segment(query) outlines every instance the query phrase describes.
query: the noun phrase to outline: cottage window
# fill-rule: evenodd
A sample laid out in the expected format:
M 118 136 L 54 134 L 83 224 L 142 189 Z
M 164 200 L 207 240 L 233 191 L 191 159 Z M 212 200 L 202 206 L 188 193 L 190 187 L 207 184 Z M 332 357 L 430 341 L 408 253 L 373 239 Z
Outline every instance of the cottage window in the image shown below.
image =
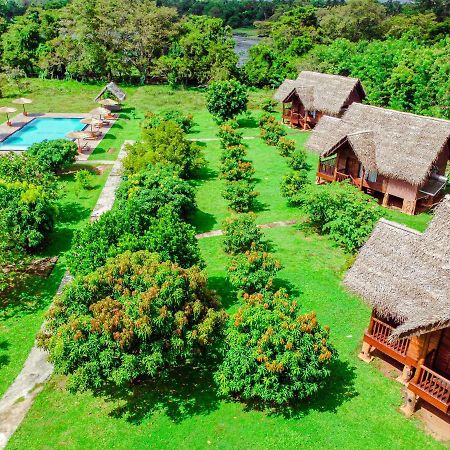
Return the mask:
M 376 170 L 369 170 L 367 173 L 367 181 L 372 182 L 376 182 L 378 177 L 378 174 Z

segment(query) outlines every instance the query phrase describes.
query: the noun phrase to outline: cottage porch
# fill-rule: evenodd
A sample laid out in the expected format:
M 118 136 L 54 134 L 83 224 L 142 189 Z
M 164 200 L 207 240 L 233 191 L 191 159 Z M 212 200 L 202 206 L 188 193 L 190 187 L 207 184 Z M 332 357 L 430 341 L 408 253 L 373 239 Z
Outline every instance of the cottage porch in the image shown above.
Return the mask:
M 428 351 L 424 346 L 425 340 L 420 337 L 413 340 L 409 338 L 404 338 L 391 341 L 390 337 L 397 325 L 390 324 L 372 315 L 368 330 L 364 334 L 362 351 L 360 355 L 361 359 L 368 361 L 372 360 L 370 353 L 373 349 L 377 349 L 384 354 L 405 366 L 402 382 L 407 383 L 407 390 L 446 414 L 450 414 L 450 371 L 449 352 L 446 341 L 450 333 L 443 332 L 437 352 L 429 352 L 436 357 L 418 359 L 417 355 Z M 415 369 L 414 376 L 408 381 L 409 376 Z

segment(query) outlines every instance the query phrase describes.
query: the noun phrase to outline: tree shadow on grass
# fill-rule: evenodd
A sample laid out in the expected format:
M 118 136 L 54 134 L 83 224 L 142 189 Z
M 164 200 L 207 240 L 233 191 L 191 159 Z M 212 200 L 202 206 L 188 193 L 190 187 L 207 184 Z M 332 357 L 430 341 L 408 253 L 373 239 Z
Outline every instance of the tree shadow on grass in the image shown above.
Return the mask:
M 224 309 L 228 309 L 232 306 L 236 304 L 238 301 L 237 293 L 236 292 L 226 277 L 214 276 L 208 278 L 208 284 L 211 289 L 217 291 L 221 298 L 221 304 Z
M 121 405 L 115 408 L 109 415 L 114 418 L 126 419 L 130 423 L 137 425 L 148 419 L 154 414 L 163 413 L 169 417 L 173 422 L 178 423 L 192 416 L 207 415 L 217 409 L 220 400 L 217 395 L 213 379 L 214 367 L 192 368 L 182 367 L 172 371 L 162 379 L 156 380 L 145 380 L 135 383 L 132 387 L 120 388 L 113 386 L 94 393 L 103 397 L 108 401 L 121 403 Z
M 202 233 L 210 231 L 213 229 L 217 222 L 216 218 L 211 214 L 203 211 L 197 208 L 194 213 L 190 219 L 190 222 L 195 228 L 198 233 Z
M 44 309 L 49 305 L 56 292 L 65 270 L 62 265 L 56 265 L 49 279 L 36 276 L 27 276 L 12 290 L 0 296 L 0 322 L 12 318 L 17 319 Z
M 10 360 L 10 358 L 8 354 L 2 353 L 8 350 L 10 346 L 9 342 L 5 340 L 1 340 L 0 343 L 0 369 L 5 366 L 9 364 Z
M 322 412 L 337 412 L 338 408 L 346 402 L 359 395 L 355 388 L 355 383 L 356 375 L 355 368 L 345 361 L 336 360 L 331 363 L 330 367 L 331 375 L 323 387 L 311 397 L 283 406 L 275 406 L 257 402 L 245 402 L 245 410 L 249 411 L 253 410 L 264 411 L 270 416 L 281 416 L 287 419 L 300 419 L 306 416 L 313 411 Z

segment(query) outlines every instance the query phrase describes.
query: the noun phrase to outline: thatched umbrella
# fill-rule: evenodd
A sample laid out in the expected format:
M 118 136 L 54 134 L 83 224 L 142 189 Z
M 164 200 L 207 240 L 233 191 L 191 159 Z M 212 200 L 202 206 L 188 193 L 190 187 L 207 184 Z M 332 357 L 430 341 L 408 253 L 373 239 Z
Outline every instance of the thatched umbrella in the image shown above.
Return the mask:
M 69 139 L 73 139 L 77 141 L 78 152 L 81 153 L 81 146 L 80 141 L 81 139 L 85 139 L 87 136 L 87 134 L 85 132 L 81 131 L 73 131 L 66 134 L 66 135 Z
M 2 113 L 6 114 L 7 120 L 7 125 L 10 126 L 11 126 L 11 123 L 9 119 L 9 114 L 16 112 L 17 110 L 16 108 L 8 107 L 1 107 L 0 109 L 0 113 Z
M 16 99 L 12 101 L 12 103 L 17 104 L 19 104 L 23 106 L 23 113 L 26 117 L 27 115 L 27 113 L 25 109 L 25 104 L 30 104 L 34 102 L 30 99 L 25 98 L 21 97 L 21 98 Z
M 102 121 L 93 117 L 89 117 L 82 119 L 80 122 L 84 124 L 90 125 L 90 132 L 92 133 L 94 132 L 93 127 L 95 125 L 99 125 L 103 122 Z
M 114 106 L 119 104 L 120 103 L 112 99 L 108 98 L 100 100 L 99 99 L 98 103 L 104 106 Z
M 90 115 L 93 116 L 99 116 L 100 119 L 102 119 L 102 116 L 105 116 L 110 114 L 110 111 L 107 109 L 103 107 L 98 107 L 89 112 Z

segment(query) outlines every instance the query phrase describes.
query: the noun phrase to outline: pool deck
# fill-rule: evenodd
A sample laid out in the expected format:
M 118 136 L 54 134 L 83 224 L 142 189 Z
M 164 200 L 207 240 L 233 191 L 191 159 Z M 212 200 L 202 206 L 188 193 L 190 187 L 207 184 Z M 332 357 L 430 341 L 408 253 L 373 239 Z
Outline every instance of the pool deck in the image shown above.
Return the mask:
M 36 118 L 77 118 L 81 119 L 91 116 L 87 113 L 30 113 L 26 116 L 21 113 L 10 119 L 12 125 L 8 126 L 6 122 L 0 124 L 0 143 L 2 142 L 14 133 L 22 128 L 32 120 Z M 108 120 L 108 125 L 102 126 L 100 136 L 96 139 L 80 140 L 80 144 L 83 149 L 81 154 L 78 155 L 77 160 L 83 161 L 87 160 L 89 156 L 99 144 L 105 135 L 113 125 L 117 119 Z M 7 151 L 21 152 L 21 150 L 10 150 L 6 149 L 4 150 L 0 150 L 0 154 Z

